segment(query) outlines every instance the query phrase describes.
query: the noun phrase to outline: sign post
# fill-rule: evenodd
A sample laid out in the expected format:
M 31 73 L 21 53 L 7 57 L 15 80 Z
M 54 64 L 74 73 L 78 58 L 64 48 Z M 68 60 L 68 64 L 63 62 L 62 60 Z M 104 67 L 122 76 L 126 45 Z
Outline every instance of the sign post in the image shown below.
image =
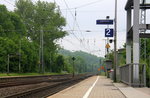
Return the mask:
M 106 19 L 105 20 L 103 19 L 103 20 L 96 20 L 96 23 L 97 25 L 107 25 L 107 28 L 105 29 L 105 37 L 107 37 L 107 43 L 105 47 L 107 51 L 107 53 L 105 52 L 106 54 L 105 55 L 107 59 L 107 55 L 109 52 L 110 45 L 109 45 L 109 37 L 112 37 L 116 35 L 114 34 L 114 29 L 111 28 L 109 28 L 109 25 L 113 25 L 114 20 L 111 20 L 109 19 L 109 16 L 106 16 Z M 110 67 L 110 64 L 106 64 L 107 65 L 107 72 L 108 72 L 108 70 L 110 70 L 112 66 Z M 109 61 L 109 62 L 107 61 L 107 63 L 110 63 L 111 62 L 111 65 L 112 65 L 112 61 Z M 116 48 L 113 49 L 116 51 Z M 115 32 L 116 32 L 116 28 L 115 28 Z M 116 20 L 115 20 L 115 23 L 116 23 Z M 114 70 L 117 70 L 114 68 Z M 108 76 L 109 77 L 109 75 Z M 116 25 L 116 24 L 115 24 Z M 115 53 L 115 52 L 114 52 Z M 114 58 L 115 58 L 115 57 Z M 110 68 L 109 67 L 110 67 Z M 115 71 L 114 71 L 115 72 Z M 115 77 L 114 78 L 115 78 Z

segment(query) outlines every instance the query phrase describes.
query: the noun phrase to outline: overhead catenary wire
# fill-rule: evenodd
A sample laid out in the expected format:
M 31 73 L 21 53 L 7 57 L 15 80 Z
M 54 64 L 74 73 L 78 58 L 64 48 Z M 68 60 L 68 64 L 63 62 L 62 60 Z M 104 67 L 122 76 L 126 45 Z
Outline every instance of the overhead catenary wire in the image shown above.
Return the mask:
M 84 35 L 83 34 L 77 21 L 77 17 L 76 19 L 77 15 L 77 9 L 75 7 L 75 22 L 78 28 L 80 33 L 81 33 L 81 35 L 84 39 Z
M 75 43 L 68 39 L 63 39 L 63 40 L 68 42 L 73 46 L 77 45 L 77 43 Z
M 90 52 L 91 51 L 87 48 L 85 46 L 83 42 L 84 41 L 80 41 L 82 40 L 80 39 L 75 35 L 73 31 L 71 31 L 72 33 L 75 37 L 82 45 L 84 48 L 85 49 Z M 66 1 L 64 0 L 63 0 L 68 10 L 69 10 L 69 7 Z M 75 18 L 73 14 L 71 11 L 69 11 L 73 18 L 74 20 Z M 69 28 L 71 28 L 71 27 L 68 23 Z
M 96 3 L 103 1 L 104 0 L 99 0 L 85 4 L 72 8 L 69 9 L 71 10 L 77 8 L 75 9 L 79 8 L 82 8 Z M 67 9 L 60 9 L 63 10 L 69 10 Z
M 16 7 L 16 5 L 12 3 L 7 0 L 4 0 L 5 2 L 14 7 Z M 23 30 L 5 30 L 6 32 L 9 31 L 7 32 L 11 31 L 15 32 L 16 31 L 20 31 L 21 32 Z M 76 38 L 77 39 L 80 41 L 80 40 L 74 33 L 74 35 Z M 71 41 L 67 41 L 73 44 L 71 45 L 74 45 Z M 44 31 L 47 32 L 52 32 L 50 31 Z M 35 30 L 38 31 L 40 30 Z M 85 49 L 87 50 L 86 47 Z
M 82 45 L 82 46 L 85 50 L 90 51 L 89 49 L 85 47 L 85 45 L 81 40 L 81 39 L 76 36 L 72 30 L 71 32 L 73 33 L 71 33 Z M 70 28 L 70 25 L 69 26 Z
M 77 12 L 76 11 L 76 7 L 75 10 L 75 17 L 74 15 L 71 11 L 66 1 L 67 0 L 63 0 L 65 4 L 71 15 L 75 21 L 74 21 L 76 24 L 78 28 L 80 33 L 81 33 L 82 37 L 84 37 L 78 23 L 76 20 Z
M 78 10 L 75 8 L 75 16 L 73 14 L 66 1 L 64 0 L 65 4 L 69 12 L 70 12 L 71 15 L 72 15 L 73 19 L 75 19 L 76 20 L 76 14 L 77 14 L 76 10 Z M 83 35 L 77 21 L 76 24 L 81 34 Z M 83 43 L 84 41 L 82 39 L 80 39 L 80 43 L 84 46 L 86 45 Z M 90 51 L 92 50 L 90 49 L 90 45 L 87 45 L 88 48 L 88 51 L 91 53 Z M 82 35 L 83 39 L 85 39 Z M 74 33 L 71 33 L 75 35 Z M 75 18 L 74 17 L 75 17 Z
M 104 0 L 98 0 L 93 2 L 92 2 L 82 5 L 76 7 L 76 8 L 80 8 L 88 6 L 102 1 Z
M 79 38 L 76 34 L 75 35 L 73 31 L 72 33 L 75 37 L 82 45 L 82 48 L 83 46 L 85 50 L 86 49 L 87 51 L 91 51 L 89 49 L 85 47 L 84 40 L 81 39 L 81 38 Z M 8 0 L 4 0 L 5 2 L 13 6 L 14 7 L 16 7 L 16 5 L 12 3 L 12 2 Z M 77 24 L 76 18 L 75 21 L 75 22 L 79 30 L 82 35 L 83 37 L 83 35 L 78 23 Z M 6 30 L 9 31 L 22 31 L 20 30 Z M 77 13 L 75 9 L 75 17 L 77 16 Z M 46 31 L 49 32 L 51 31 Z M 55 1 L 56 0 L 54 0 L 54 1 Z M 83 38 L 84 39 L 84 36 Z
M 75 20 L 75 22 L 83 38 L 84 39 L 85 39 L 79 26 L 77 21 L 76 20 L 77 13 L 75 8 L 75 17 L 71 11 L 70 9 L 70 13 Z M 90 50 L 91 52 L 90 47 L 86 48 L 84 43 L 82 39 L 79 39 L 79 41 L 82 45 L 84 48 L 85 49 L 90 52 Z M 66 6 L 69 10 L 69 7 L 66 1 L 64 0 Z M 75 35 L 74 32 L 73 34 Z
M 4 0 L 5 2 L 14 7 L 16 7 L 15 4 L 14 4 L 7 0 Z
M 80 38 L 78 38 L 74 33 L 72 29 L 70 32 L 70 34 L 72 34 L 77 40 L 78 41 L 80 42 Z M 82 47 L 86 50 L 89 51 L 85 46 L 83 43 Z M 69 23 L 68 24 L 69 29 L 71 29 L 71 27 Z

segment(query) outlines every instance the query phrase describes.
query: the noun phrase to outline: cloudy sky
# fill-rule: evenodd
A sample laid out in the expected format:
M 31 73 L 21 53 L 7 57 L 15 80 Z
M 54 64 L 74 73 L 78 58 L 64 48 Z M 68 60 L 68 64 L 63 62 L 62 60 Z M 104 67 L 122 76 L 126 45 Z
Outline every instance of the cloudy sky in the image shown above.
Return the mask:
M 42 0 L 40 1 L 55 2 L 59 6 L 62 14 L 66 19 L 67 21 L 67 25 L 64 29 L 68 31 L 69 33 L 69 35 L 62 39 L 58 42 L 61 46 L 62 47 L 68 50 L 74 51 L 79 50 L 81 50 L 89 53 L 94 54 L 98 56 L 104 56 L 105 54 L 105 40 L 104 31 L 107 26 L 105 25 L 96 25 L 96 20 L 99 19 L 104 19 L 107 17 L 105 16 L 110 16 L 110 19 L 114 19 L 114 12 L 115 4 L 115 0 Z M 118 21 L 117 28 L 117 41 L 118 39 L 117 46 L 118 48 L 122 48 L 123 44 L 125 43 L 126 33 L 126 12 L 124 9 L 127 0 L 118 0 L 118 11 L 117 9 L 118 14 L 117 23 Z M 0 4 L 5 4 L 9 10 L 13 10 L 15 6 L 14 2 L 16 1 L 14 0 L 0 0 Z M 111 51 L 113 48 L 113 42 L 110 46 Z M 35 2 L 38 0 L 33 0 L 31 1 Z M 109 26 L 109 28 L 113 28 L 113 26 Z M 75 15 L 75 11 L 76 13 L 76 18 Z M 86 32 L 89 31 L 91 32 Z

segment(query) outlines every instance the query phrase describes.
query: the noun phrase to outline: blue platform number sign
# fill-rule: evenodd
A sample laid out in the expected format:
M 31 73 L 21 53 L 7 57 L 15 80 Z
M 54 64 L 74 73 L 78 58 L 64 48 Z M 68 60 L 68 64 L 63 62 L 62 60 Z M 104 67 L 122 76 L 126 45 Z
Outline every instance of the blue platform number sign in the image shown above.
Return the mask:
M 96 20 L 96 24 L 99 25 L 113 25 L 113 20 Z
M 105 37 L 113 37 L 113 29 L 111 28 L 106 28 L 105 31 Z

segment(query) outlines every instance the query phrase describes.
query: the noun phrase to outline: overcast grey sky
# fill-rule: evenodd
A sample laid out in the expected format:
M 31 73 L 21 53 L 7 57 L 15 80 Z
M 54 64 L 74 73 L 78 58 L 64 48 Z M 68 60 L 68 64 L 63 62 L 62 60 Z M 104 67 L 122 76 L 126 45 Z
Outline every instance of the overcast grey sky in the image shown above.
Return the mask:
M 107 17 L 105 16 L 110 16 L 110 19 L 114 19 L 114 12 L 115 4 L 115 0 L 40 0 L 42 1 L 53 2 L 55 1 L 60 8 L 63 16 L 65 17 L 67 21 L 67 25 L 64 29 L 68 31 L 69 33 L 70 34 L 58 42 L 60 43 L 61 47 L 63 47 L 68 50 L 74 51 L 79 50 L 85 51 L 96 55 L 99 56 L 104 56 L 105 54 L 105 43 L 104 39 L 106 39 L 104 36 L 104 31 L 107 26 L 97 25 L 96 24 L 96 20 L 99 19 L 104 19 Z M 125 42 L 126 34 L 126 13 L 124 9 L 127 0 L 118 0 L 118 16 L 117 23 L 118 21 L 117 28 L 117 32 L 118 40 L 117 44 L 118 48 L 121 48 Z M 5 4 L 9 10 L 13 10 L 14 8 L 14 4 L 15 0 L 0 0 L 0 4 Z M 75 8 L 77 16 L 75 21 L 74 13 L 75 15 Z M 114 43 L 110 44 L 111 48 L 109 49 L 113 49 L 113 44 Z M 35 2 L 39 0 L 31 0 Z M 89 30 L 92 32 L 87 32 L 85 31 Z M 113 28 L 113 26 L 110 26 L 110 28 Z

